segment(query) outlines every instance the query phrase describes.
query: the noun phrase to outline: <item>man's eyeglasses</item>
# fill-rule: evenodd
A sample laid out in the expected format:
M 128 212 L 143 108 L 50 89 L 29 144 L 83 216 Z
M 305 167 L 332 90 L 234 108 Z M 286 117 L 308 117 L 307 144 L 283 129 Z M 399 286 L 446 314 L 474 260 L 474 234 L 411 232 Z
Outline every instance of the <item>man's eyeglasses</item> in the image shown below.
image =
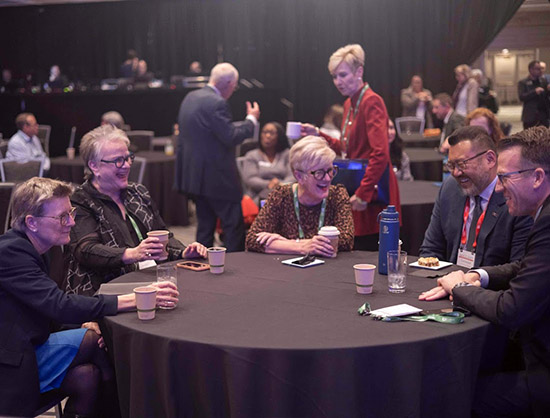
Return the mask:
M 504 173 L 499 174 L 497 173 L 498 180 L 504 185 L 509 179 L 512 175 L 524 173 L 524 172 L 533 171 L 537 169 L 538 168 L 529 168 L 527 169 L 526 169 L 515 171 Z
M 37 216 L 35 217 L 44 218 L 48 218 L 55 219 L 59 220 L 61 226 L 65 226 L 69 224 L 70 220 L 70 219 L 74 219 L 75 215 L 76 208 L 75 207 L 71 207 L 70 211 L 57 216 Z
M 131 165 L 134 161 L 135 157 L 135 153 L 129 153 L 127 156 L 123 157 L 118 157 L 113 160 L 106 160 L 102 159 L 99 161 L 106 163 L 110 163 L 114 164 L 116 168 L 122 168 L 125 162 L 127 162 Z
M 337 175 L 338 171 L 338 166 L 334 166 L 326 170 L 321 169 L 313 171 L 307 172 L 305 172 L 311 174 L 317 180 L 323 180 L 327 174 L 328 174 L 331 179 L 335 177 Z
M 463 171 L 467 168 L 468 164 L 468 162 L 484 154 L 490 150 L 485 150 L 469 158 L 465 159 L 461 161 L 454 162 L 448 161 L 445 165 L 449 172 L 451 172 L 456 168 L 457 168 L 461 171 Z

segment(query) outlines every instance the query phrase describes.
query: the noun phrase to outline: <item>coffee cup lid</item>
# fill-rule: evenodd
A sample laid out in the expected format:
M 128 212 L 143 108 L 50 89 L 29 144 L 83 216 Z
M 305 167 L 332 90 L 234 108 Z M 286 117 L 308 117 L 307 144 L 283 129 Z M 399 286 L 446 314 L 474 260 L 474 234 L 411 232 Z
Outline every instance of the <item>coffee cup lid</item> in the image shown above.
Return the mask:
M 329 236 L 340 235 L 340 232 L 337 227 L 333 226 L 324 226 L 319 230 L 319 234 Z

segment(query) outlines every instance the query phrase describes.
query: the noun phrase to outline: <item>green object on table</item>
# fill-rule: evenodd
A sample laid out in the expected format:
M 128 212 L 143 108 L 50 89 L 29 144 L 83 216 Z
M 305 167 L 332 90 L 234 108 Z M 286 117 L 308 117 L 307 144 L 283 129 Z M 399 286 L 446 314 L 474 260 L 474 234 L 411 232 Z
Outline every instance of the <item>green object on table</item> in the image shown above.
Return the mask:
M 460 312 L 449 312 L 447 313 L 437 314 L 421 315 L 399 316 L 373 317 L 373 319 L 388 322 L 412 321 L 415 322 L 424 322 L 430 320 L 437 322 L 449 324 L 459 324 L 464 322 L 464 314 Z

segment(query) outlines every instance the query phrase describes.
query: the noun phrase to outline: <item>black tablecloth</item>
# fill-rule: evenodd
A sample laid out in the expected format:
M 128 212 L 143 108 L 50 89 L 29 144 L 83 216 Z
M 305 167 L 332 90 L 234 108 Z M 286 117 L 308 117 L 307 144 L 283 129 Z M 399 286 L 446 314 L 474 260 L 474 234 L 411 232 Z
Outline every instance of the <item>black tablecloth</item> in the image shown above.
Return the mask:
M 407 148 L 405 151 L 410 158 L 411 172 L 416 180 L 440 181 L 442 180 L 443 166 L 443 156 L 432 148 Z
M 187 198 L 173 189 L 175 166 L 175 156 L 166 156 L 163 152 L 151 151 L 140 151 L 136 155 L 143 157 L 147 160 L 143 183 L 149 190 L 152 198 L 157 205 L 160 213 L 164 220 L 169 225 L 175 225 L 184 226 L 189 224 L 188 213 Z M 83 182 L 84 170 L 83 172 L 84 165 L 83 161 L 80 157 L 70 160 L 66 157 L 55 157 L 51 159 L 50 177 L 78 184 Z
M 415 181 L 410 182 L 400 181 L 399 186 L 401 206 L 402 211 L 401 216 L 402 223 L 400 231 L 400 237 L 403 242 L 402 249 L 406 251 L 410 254 L 418 255 L 420 246 L 423 240 L 425 232 L 429 224 L 432 210 L 440 188 L 440 184 L 430 181 Z
M 433 309 L 451 306 L 449 301 L 418 302 L 418 294 L 434 285 L 433 279 L 409 276 L 406 294 L 388 294 L 386 276 L 376 276 L 373 295 L 360 295 L 355 292 L 353 264 L 368 262 L 377 264 L 377 253 L 353 252 L 339 254 L 336 259 L 328 259 L 324 265 L 301 269 L 280 264 L 288 256 L 242 253 L 227 254 L 225 274 L 221 275 L 184 270 L 179 276 L 180 304 L 174 311 L 158 311 L 155 320 L 146 322 L 138 320 L 134 311 L 105 319 L 104 329 L 115 363 L 122 410 L 125 417 L 355 417 L 469 417 L 471 397 L 488 323 L 475 317 L 468 317 L 463 325 L 447 325 L 436 323 L 384 323 L 356 315 L 358 307 L 368 300 L 374 309 L 402 303 Z M 155 268 L 119 277 L 115 283 L 155 280 Z
M 421 134 L 417 134 L 405 135 L 402 134 L 401 138 L 402 138 L 404 144 L 407 149 L 414 148 L 431 148 L 438 147 L 440 142 L 440 136 L 430 136 L 428 137 Z

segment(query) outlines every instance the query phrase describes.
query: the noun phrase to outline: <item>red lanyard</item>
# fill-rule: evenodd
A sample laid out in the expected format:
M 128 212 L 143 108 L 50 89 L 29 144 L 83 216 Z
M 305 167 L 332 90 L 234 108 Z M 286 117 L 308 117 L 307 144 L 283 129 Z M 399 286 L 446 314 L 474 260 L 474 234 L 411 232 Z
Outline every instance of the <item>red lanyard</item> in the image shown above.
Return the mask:
M 467 235 L 468 231 L 466 230 L 467 220 L 469 215 L 470 205 L 470 200 L 469 196 L 466 200 L 464 211 L 463 220 L 463 229 L 461 239 L 461 247 L 464 248 L 467 242 Z M 486 207 L 480 216 L 476 224 L 475 239 L 473 243 L 473 248 L 475 249 L 477 245 L 477 238 L 486 213 L 487 208 Z M 481 196 L 480 198 L 480 205 L 481 203 Z

